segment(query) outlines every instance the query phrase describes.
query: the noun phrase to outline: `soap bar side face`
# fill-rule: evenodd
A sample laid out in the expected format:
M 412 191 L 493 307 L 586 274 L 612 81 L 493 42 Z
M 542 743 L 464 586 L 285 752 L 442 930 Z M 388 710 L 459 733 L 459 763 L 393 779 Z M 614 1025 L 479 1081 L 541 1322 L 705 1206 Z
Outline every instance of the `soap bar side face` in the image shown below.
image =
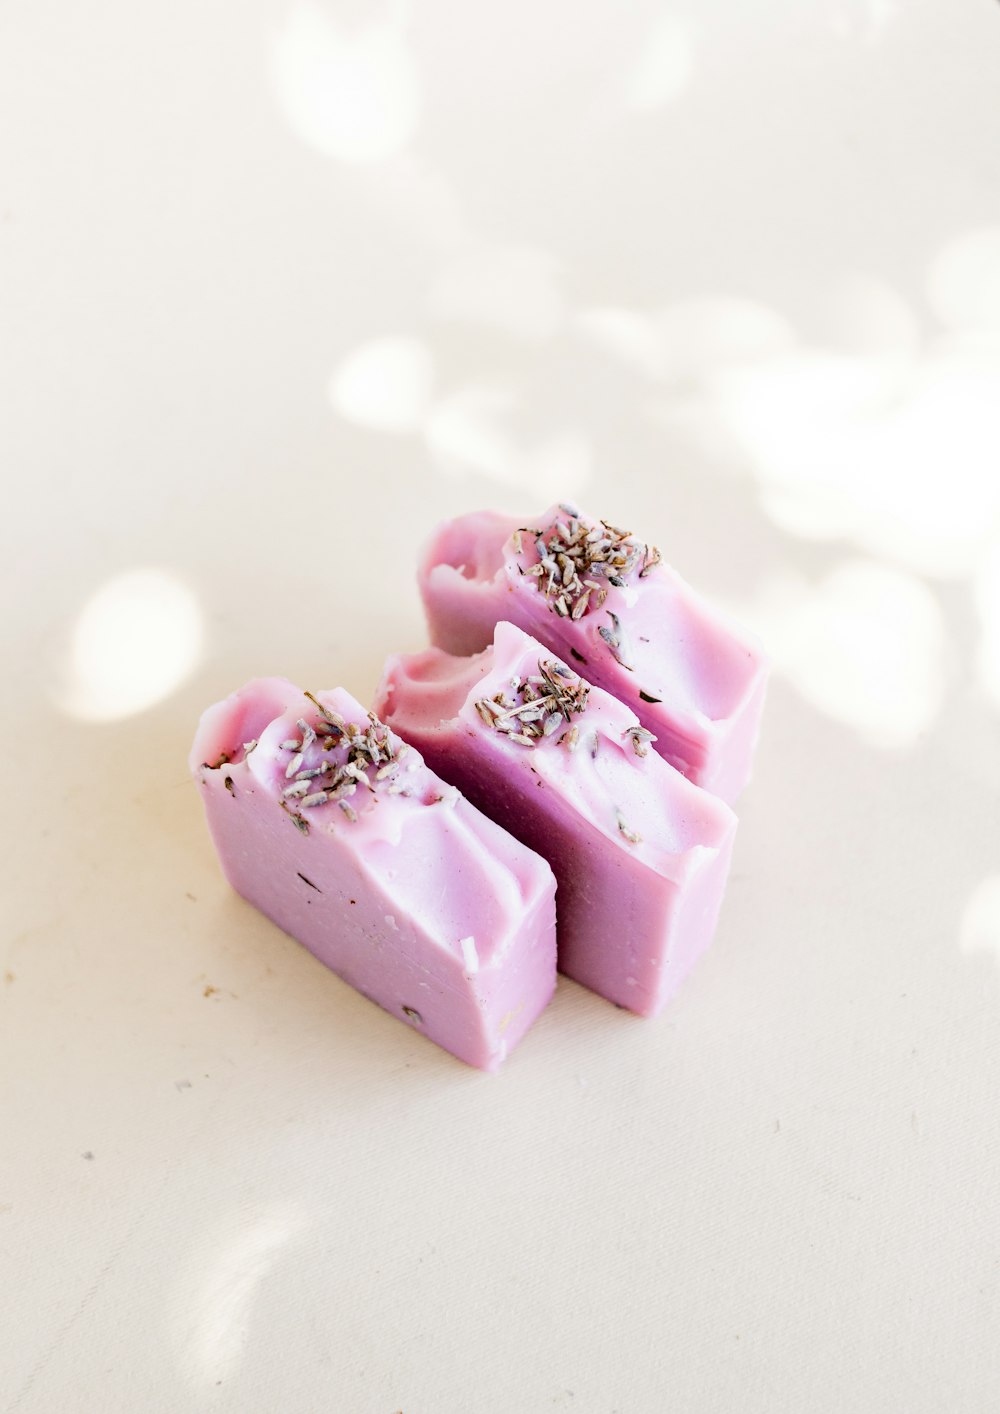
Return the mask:
M 606 523 L 555 506 L 534 522 L 515 527 L 498 550 L 494 539 L 510 528 L 509 518 L 462 517 L 439 530 L 424 556 L 419 580 L 433 642 L 449 651 L 468 653 L 484 648 L 498 619 L 514 622 L 580 671 L 588 680 L 619 697 L 658 738 L 657 751 L 693 781 L 732 801 L 748 780 L 763 704 L 767 661 L 753 639 L 722 616 L 660 559 L 658 551 Z M 475 566 L 495 564 L 498 554 L 502 565 L 488 578 L 475 578 Z
M 438 649 L 390 660 L 376 697 L 378 710 L 477 805 L 551 863 L 558 882 L 559 969 L 618 1004 L 645 1015 L 657 1014 L 710 939 L 722 901 L 736 819 L 722 802 L 695 787 L 650 750 L 648 736 L 633 713 L 597 688 L 586 689 L 582 710 L 571 710 L 566 720 L 554 724 L 550 690 L 541 673 L 561 670 L 570 685 L 581 680 L 566 665 L 550 658 L 541 645 L 510 624 L 497 625 L 495 647 L 475 659 L 455 659 Z M 530 682 L 534 695 L 520 715 L 492 726 L 495 711 L 515 705 L 514 682 Z M 548 700 L 549 706 L 537 714 L 532 702 Z M 521 740 L 524 731 L 547 734 Z
M 495 1070 L 547 1003 L 555 986 L 554 885 L 549 867 L 484 817 L 383 727 L 381 755 L 392 749 L 398 768 L 388 758 L 365 774 L 370 784 L 345 776 L 350 793 L 324 801 L 309 805 L 310 794 L 285 795 L 303 772 L 309 789 L 336 780 L 336 768 L 315 774 L 317 760 L 348 760 L 345 745 L 322 753 L 323 710 L 363 732 L 372 721 L 349 695 L 339 691 L 317 695 L 314 706 L 290 684 L 271 680 L 250 686 L 203 717 L 192 760 L 209 741 L 227 761 L 197 761 L 196 774 L 224 872 L 234 888 L 357 990 L 468 1063 Z M 223 743 L 219 731 L 246 722 L 247 698 L 259 721 L 278 705 L 281 713 L 264 725 L 248 753 L 234 739 Z M 303 725 L 318 734 L 304 742 Z

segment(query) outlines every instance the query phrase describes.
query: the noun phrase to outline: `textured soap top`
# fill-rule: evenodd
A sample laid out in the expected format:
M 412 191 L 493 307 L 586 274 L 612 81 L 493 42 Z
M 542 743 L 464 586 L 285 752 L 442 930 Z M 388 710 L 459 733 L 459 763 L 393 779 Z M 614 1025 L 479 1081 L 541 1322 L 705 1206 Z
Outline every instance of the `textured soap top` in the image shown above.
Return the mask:
M 690 640 L 691 623 L 677 617 L 679 592 L 691 593 L 674 569 L 665 564 L 658 548 L 603 520 L 584 516 L 566 504 L 548 510 L 534 525 L 515 527 L 504 548 L 506 574 L 529 580 L 554 616 L 583 621 L 591 645 L 589 653 L 612 658 L 629 676 L 642 699 L 652 704 L 669 698 L 695 721 L 708 722 L 725 717 L 745 691 L 745 659 L 727 652 L 727 642 L 707 639 L 701 651 Z M 721 616 L 701 602 L 698 627 L 702 636 L 721 626 Z
M 434 648 L 415 654 L 390 658 L 375 703 L 403 733 L 424 744 L 440 729 L 447 735 L 451 722 L 464 725 L 466 734 L 487 734 L 496 750 L 505 754 L 509 774 L 529 769 L 534 780 L 567 804 L 587 827 L 604 835 L 607 848 L 623 848 L 663 877 L 679 879 L 695 864 L 700 846 L 717 844 L 731 834 L 735 819 L 728 807 L 675 772 L 650 750 L 656 738 L 620 700 L 589 683 L 514 624 L 497 623 L 492 646 L 471 658 L 456 657 Z M 432 758 L 443 769 L 444 756 Z
M 558 615 L 576 620 L 603 607 L 612 588 L 624 590 L 633 582 L 644 578 L 662 561 L 659 550 L 640 541 L 630 533 L 601 520 L 587 520 L 576 509 L 566 504 L 561 504 L 541 519 L 540 526 L 515 528 L 509 543 L 522 572 L 537 581 L 537 587 Z M 524 553 L 526 542 L 532 544 L 534 555 Z M 605 639 L 610 643 L 613 636 L 608 632 Z
M 276 827 L 294 829 L 314 845 L 333 838 L 354 854 L 359 870 L 382 885 L 416 917 L 426 918 L 432 935 L 453 940 L 448 947 L 460 951 L 460 939 L 472 935 L 483 941 L 478 964 L 486 966 L 493 954 L 501 955 L 512 942 L 527 903 L 546 887 L 548 866 L 473 807 L 424 763 L 422 756 L 341 688 L 311 695 L 275 678 L 258 680 L 204 713 L 190 760 L 194 773 L 222 771 L 230 791 L 252 790 L 274 802 Z

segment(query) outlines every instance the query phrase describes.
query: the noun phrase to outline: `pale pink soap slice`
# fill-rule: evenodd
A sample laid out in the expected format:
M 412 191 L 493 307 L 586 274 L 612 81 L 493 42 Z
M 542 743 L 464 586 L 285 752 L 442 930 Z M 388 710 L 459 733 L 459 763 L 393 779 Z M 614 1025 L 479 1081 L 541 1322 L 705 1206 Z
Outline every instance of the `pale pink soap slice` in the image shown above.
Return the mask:
M 656 1015 L 712 938 L 723 895 L 737 819 L 725 802 L 694 785 L 649 748 L 648 733 L 626 706 L 601 689 L 591 688 L 536 641 L 508 622 L 497 624 L 494 646 L 474 657 L 454 657 L 437 648 L 389 659 L 376 698 L 376 710 L 474 803 L 551 863 L 558 882 L 558 963 L 560 970 L 607 998 L 643 1015 Z
M 512 621 L 578 668 L 588 680 L 617 696 L 658 739 L 656 751 L 695 782 L 732 803 L 749 779 L 765 695 L 767 662 L 759 643 L 712 607 L 660 558 L 655 548 L 567 506 L 556 506 L 534 521 L 520 521 L 488 511 L 469 514 L 441 525 L 423 554 L 418 577 L 433 643 L 453 654 L 474 654 L 489 645 L 497 621 Z
M 430 771 L 421 758 L 341 688 L 309 697 L 282 678 L 259 679 L 204 712 L 189 760 L 202 792 L 210 829 L 225 874 L 235 889 L 356 989 L 467 1063 L 495 1070 L 548 1003 L 555 986 L 554 880 L 549 866 Z

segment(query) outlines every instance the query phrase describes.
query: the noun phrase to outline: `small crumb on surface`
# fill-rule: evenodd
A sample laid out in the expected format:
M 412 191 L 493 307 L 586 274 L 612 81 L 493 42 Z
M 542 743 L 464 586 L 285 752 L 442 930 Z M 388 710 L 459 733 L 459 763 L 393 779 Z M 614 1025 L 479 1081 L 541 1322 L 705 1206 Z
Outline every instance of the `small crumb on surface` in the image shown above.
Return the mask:
M 88 1150 L 82 1153 L 81 1157 L 87 1161 L 93 1161 L 95 1157 L 94 1153 Z

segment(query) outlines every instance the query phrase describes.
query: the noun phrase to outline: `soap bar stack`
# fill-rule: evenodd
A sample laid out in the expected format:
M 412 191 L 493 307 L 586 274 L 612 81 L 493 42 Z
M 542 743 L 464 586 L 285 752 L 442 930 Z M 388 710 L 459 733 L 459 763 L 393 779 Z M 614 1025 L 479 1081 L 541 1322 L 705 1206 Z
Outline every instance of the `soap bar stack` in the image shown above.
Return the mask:
M 418 576 L 434 645 L 428 651 L 389 659 L 371 713 L 341 689 L 310 695 L 281 679 L 259 679 L 203 715 L 191 756 L 223 868 L 235 888 L 358 990 L 470 1064 L 495 1070 L 552 997 L 556 967 L 613 1002 L 642 1015 L 656 1015 L 713 936 L 737 824 L 730 805 L 748 779 L 765 692 L 766 664 L 759 646 L 705 603 L 649 546 L 620 529 L 561 504 L 529 524 L 482 512 L 446 523 L 431 540 Z
M 656 737 L 657 752 L 697 784 L 732 803 L 748 781 L 766 687 L 766 665 L 759 646 L 696 593 L 662 561 L 658 550 L 605 522 L 584 517 L 568 506 L 555 506 L 530 526 L 492 513 L 474 513 L 444 524 L 433 538 L 421 562 L 418 577 L 434 644 L 453 654 L 472 654 L 489 646 L 496 622 L 510 621 L 577 666 L 586 679 L 621 699 Z

